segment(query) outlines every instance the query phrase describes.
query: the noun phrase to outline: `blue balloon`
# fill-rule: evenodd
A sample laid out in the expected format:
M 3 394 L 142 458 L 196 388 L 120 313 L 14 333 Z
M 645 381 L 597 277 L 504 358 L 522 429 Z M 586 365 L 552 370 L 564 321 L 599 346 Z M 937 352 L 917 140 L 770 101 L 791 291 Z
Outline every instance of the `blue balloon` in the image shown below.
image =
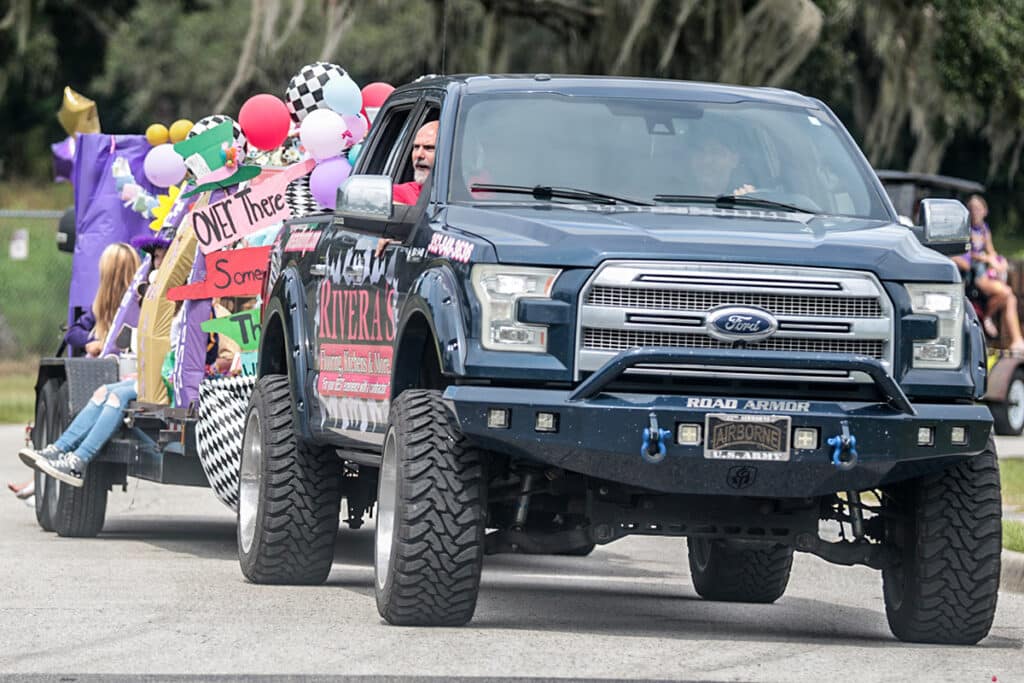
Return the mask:
M 347 154 L 348 160 L 353 166 L 356 162 L 363 148 L 363 143 L 361 142 L 354 145 L 349 149 Z
M 330 109 L 341 115 L 347 114 L 352 115 L 359 114 L 362 108 L 362 95 L 358 85 L 346 73 L 344 77 L 330 79 L 323 87 L 324 101 Z

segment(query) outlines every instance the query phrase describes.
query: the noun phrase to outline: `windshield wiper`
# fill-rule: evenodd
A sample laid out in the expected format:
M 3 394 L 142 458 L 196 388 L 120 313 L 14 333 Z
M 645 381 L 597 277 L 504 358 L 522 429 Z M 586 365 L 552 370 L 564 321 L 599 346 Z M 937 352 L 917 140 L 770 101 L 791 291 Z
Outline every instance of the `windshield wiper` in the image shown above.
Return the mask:
M 772 208 L 794 212 L 816 214 L 817 212 L 793 205 L 762 198 L 728 194 L 714 196 L 706 195 L 659 194 L 652 197 L 655 202 L 676 203 L 713 203 L 717 206 L 725 208 L 739 206 L 745 206 L 765 208 Z
M 538 185 L 533 187 L 501 184 L 472 184 L 469 189 L 474 191 L 530 195 L 539 200 L 549 200 L 553 198 L 558 198 L 588 200 L 598 203 L 607 204 L 652 205 L 648 202 L 631 198 L 616 196 L 583 189 L 563 187 L 557 187 Z

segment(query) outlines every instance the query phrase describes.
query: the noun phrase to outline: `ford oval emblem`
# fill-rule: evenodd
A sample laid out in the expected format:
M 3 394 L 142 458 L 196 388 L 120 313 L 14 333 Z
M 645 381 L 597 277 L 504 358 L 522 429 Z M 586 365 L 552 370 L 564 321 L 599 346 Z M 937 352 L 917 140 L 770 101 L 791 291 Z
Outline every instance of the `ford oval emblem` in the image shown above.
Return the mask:
M 711 336 L 720 340 L 732 342 L 739 341 L 753 342 L 765 339 L 777 331 L 778 327 L 778 321 L 772 314 L 765 310 L 759 308 L 743 306 L 725 306 L 714 309 L 708 313 L 706 320 L 706 329 Z

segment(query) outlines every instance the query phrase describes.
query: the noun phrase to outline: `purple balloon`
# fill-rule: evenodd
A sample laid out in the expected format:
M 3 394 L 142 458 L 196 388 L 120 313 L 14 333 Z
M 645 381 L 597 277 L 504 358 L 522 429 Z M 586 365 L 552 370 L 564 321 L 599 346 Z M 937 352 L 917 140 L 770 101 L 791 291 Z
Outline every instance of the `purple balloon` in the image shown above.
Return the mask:
M 343 181 L 349 176 L 352 167 L 347 160 L 341 157 L 333 157 L 319 161 L 310 175 L 309 183 L 311 194 L 322 207 L 332 209 L 336 208 L 337 192 Z
M 186 167 L 183 159 L 174 149 L 172 144 L 165 143 L 155 146 L 146 156 L 144 162 L 144 172 L 149 182 L 158 187 L 165 188 L 178 183 L 185 177 Z

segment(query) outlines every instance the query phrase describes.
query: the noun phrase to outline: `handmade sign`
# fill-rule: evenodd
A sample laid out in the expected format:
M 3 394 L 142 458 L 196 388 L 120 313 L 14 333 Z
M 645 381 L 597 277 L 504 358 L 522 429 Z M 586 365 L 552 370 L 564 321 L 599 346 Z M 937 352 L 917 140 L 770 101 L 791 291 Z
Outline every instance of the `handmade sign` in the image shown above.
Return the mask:
M 240 191 L 227 198 L 203 208 L 198 208 L 192 211 L 193 224 L 202 252 L 208 254 L 276 222 L 282 221 L 292 217 L 286 198 L 287 185 L 297 178 L 310 173 L 316 162 L 311 159 L 287 168 L 264 181 Z
M 261 293 L 263 281 L 266 275 L 271 247 L 267 246 L 213 252 L 205 255 L 206 279 L 170 289 L 166 295 L 171 301 L 241 296 L 255 296 Z
M 233 340 L 238 344 L 242 351 L 254 351 L 258 349 L 260 338 L 260 312 L 258 308 L 237 312 L 229 316 L 216 318 L 206 321 L 200 326 L 203 331 L 211 334 L 216 333 Z

